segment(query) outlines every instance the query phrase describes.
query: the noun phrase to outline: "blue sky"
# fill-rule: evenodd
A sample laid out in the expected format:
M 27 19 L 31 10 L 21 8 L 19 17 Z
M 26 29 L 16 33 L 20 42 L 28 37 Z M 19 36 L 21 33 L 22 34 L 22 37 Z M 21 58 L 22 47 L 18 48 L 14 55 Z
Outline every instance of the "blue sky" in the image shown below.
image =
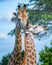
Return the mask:
M 12 12 L 16 10 L 17 6 L 19 3 L 19 2 L 22 3 L 28 3 L 28 0 L 0 0 L 0 17 L 4 16 L 7 17 L 11 17 L 12 16 Z
M 12 12 L 16 11 L 17 5 L 20 3 L 25 3 L 23 4 L 30 2 L 27 0 L 0 0 L 0 60 L 2 57 L 3 56 L 6 54 L 11 53 L 11 52 L 13 49 L 15 41 L 14 37 L 11 37 L 6 34 L 9 32 L 11 32 L 9 31 L 15 27 L 15 24 L 13 23 L 11 23 Z M 36 51 L 37 55 L 37 60 L 39 58 L 38 54 L 41 49 L 44 48 L 45 45 L 50 46 L 49 44 L 52 38 L 52 35 L 49 36 L 51 37 L 43 38 L 42 40 L 38 40 L 37 38 L 34 40 L 35 42 Z M 22 39 L 22 41 L 23 41 L 23 40 Z M 24 47 L 24 44 L 23 45 Z M 23 49 L 24 49 L 24 48 L 23 47 Z

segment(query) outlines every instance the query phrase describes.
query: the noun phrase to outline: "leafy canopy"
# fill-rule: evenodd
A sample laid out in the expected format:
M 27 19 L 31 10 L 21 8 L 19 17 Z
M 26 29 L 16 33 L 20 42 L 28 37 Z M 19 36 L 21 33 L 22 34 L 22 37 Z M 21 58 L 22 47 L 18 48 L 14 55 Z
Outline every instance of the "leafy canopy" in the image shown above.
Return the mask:
M 52 65 L 52 43 L 51 41 L 50 47 L 46 46 L 45 47 L 41 52 L 40 50 L 39 56 L 40 54 L 39 63 L 38 65 L 40 64 L 41 65 Z

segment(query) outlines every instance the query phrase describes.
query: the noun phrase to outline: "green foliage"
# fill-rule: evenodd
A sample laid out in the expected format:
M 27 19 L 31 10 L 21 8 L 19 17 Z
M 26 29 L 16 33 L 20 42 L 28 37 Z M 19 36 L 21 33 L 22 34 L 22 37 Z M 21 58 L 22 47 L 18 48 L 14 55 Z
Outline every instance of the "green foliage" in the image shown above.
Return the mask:
M 41 51 L 40 50 L 39 56 L 40 54 L 40 60 L 39 58 L 40 65 L 52 65 L 52 41 L 51 43 L 51 47 L 49 47 L 45 46 L 45 49 Z
M 10 57 L 10 54 L 9 54 L 5 56 L 4 55 L 0 63 L 0 65 L 7 65 L 8 61 Z
M 8 35 L 12 35 L 11 36 L 15 34 L 15 29 L 11 30 L 8 34 Z
M 29 12 L 29 16 L 28 20 L 32 22 L 34 25 L 34 22 L 38 24 L 43 24 L 44 25 L 48 23 L 49 25 L 50 22 L 48 21 L 52 20 L 52 0 L 30 0 L 31 5 L 30 3 L 29 5 L 35 6 L 31 8 L 30 8 Z
M 52 20 L 52 16 L 47 14 L 41 15 L 42 18 L 44 18 L 44 20 Z
M 39 24 L 43 24 L 43 25 L 47 23 L 45 22 L 51 21 L 52 19 L 52 12 L 48 13 L 50 12 L 43 11 L 33 10 L 29 10 L 31 11 L 27 11 L 29 12 L 28 21 L 29 21 L 34 24 L 35 23 Z M 41 21 L 42 21 L 42 22 L 41 23 Z M 44 22 L 44 23 L 43 23 L 43 22 Z
M 52 0 L 30 0 L 30 4 L 31 2 L 32 4 L 34 7 L 35 8 L 42 9 L 48 11 L 52 11 Z M 33 2 L 34 3 L 32 3 L 32 2 Z

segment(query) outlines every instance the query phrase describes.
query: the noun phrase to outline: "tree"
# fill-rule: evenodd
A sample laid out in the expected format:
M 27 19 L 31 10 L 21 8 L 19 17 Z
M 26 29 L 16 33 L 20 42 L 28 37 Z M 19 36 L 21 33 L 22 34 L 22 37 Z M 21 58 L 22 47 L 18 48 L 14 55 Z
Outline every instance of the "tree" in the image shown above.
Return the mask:
M 31 11 L 30 11 L 30 15 L 29 15 L 31 18 L 30 19 L 33 17 L 34 18 L 33 20 L 35 20 L 37 22 L 38 21 L 40 24 L 47 24 L 48 22 L 49 21 L 52 20 L 52 0 L 30 0 L 29 4 L 27 5 L 29 6 L 32 5 L 34 7 L 30 8 Z M 31 16 L 33 16 L 31 17 Z M 35 22 L 33 21 L 33 22 Z M 49 23 L 51 23 L 49 22 Z
M 4 56 L 3 57 L 1 61 L 0 60 L 0 65 L 7 65 L 9 59 L 11 55 L 9 54 Z
M 42 9 L 40 10 L 52 11 L 52 0 L 30 0 L 30 3 L 35 6 L 32 8 L 40 9 L 38 10 Z
M 51 43 L 51 47 L 44 46 L 46 47 L 41 51 L 40 50 L 39 56 L 40 54 L 39 64 L 37 65 L 52 65 L 52 41 Z

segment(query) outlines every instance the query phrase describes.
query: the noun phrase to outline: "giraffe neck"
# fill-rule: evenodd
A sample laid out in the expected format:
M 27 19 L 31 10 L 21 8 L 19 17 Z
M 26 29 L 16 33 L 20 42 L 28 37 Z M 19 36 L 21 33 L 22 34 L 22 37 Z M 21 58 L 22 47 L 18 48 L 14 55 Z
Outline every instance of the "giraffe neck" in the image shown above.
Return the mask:
M 22 48 L 22 41 L 21 32 L 20 28 L 18 29 L 16 29 L 16 33 L 15 40 L 15 45 L 14 49 L 17 48 L 16 50 L 17 52 L 21 52 Z
M 25 33 L 25 41 L 24 39 L 25 43 L 25 51 L 24 60 L 22 64 L 23 65 L 36 65 L 36 52 L 34 46 L 34 42 L 33 37 L 31 33 Z
M 8 65 L 20 65 L 21 61 L 21 56 L 22 44 L 21 34 L 21 30 L 19 26 L 16 24 L 16 28 L 15 35 L 15 44 L 14 49 L 11 55 L 11 58 L 9 60 Z

